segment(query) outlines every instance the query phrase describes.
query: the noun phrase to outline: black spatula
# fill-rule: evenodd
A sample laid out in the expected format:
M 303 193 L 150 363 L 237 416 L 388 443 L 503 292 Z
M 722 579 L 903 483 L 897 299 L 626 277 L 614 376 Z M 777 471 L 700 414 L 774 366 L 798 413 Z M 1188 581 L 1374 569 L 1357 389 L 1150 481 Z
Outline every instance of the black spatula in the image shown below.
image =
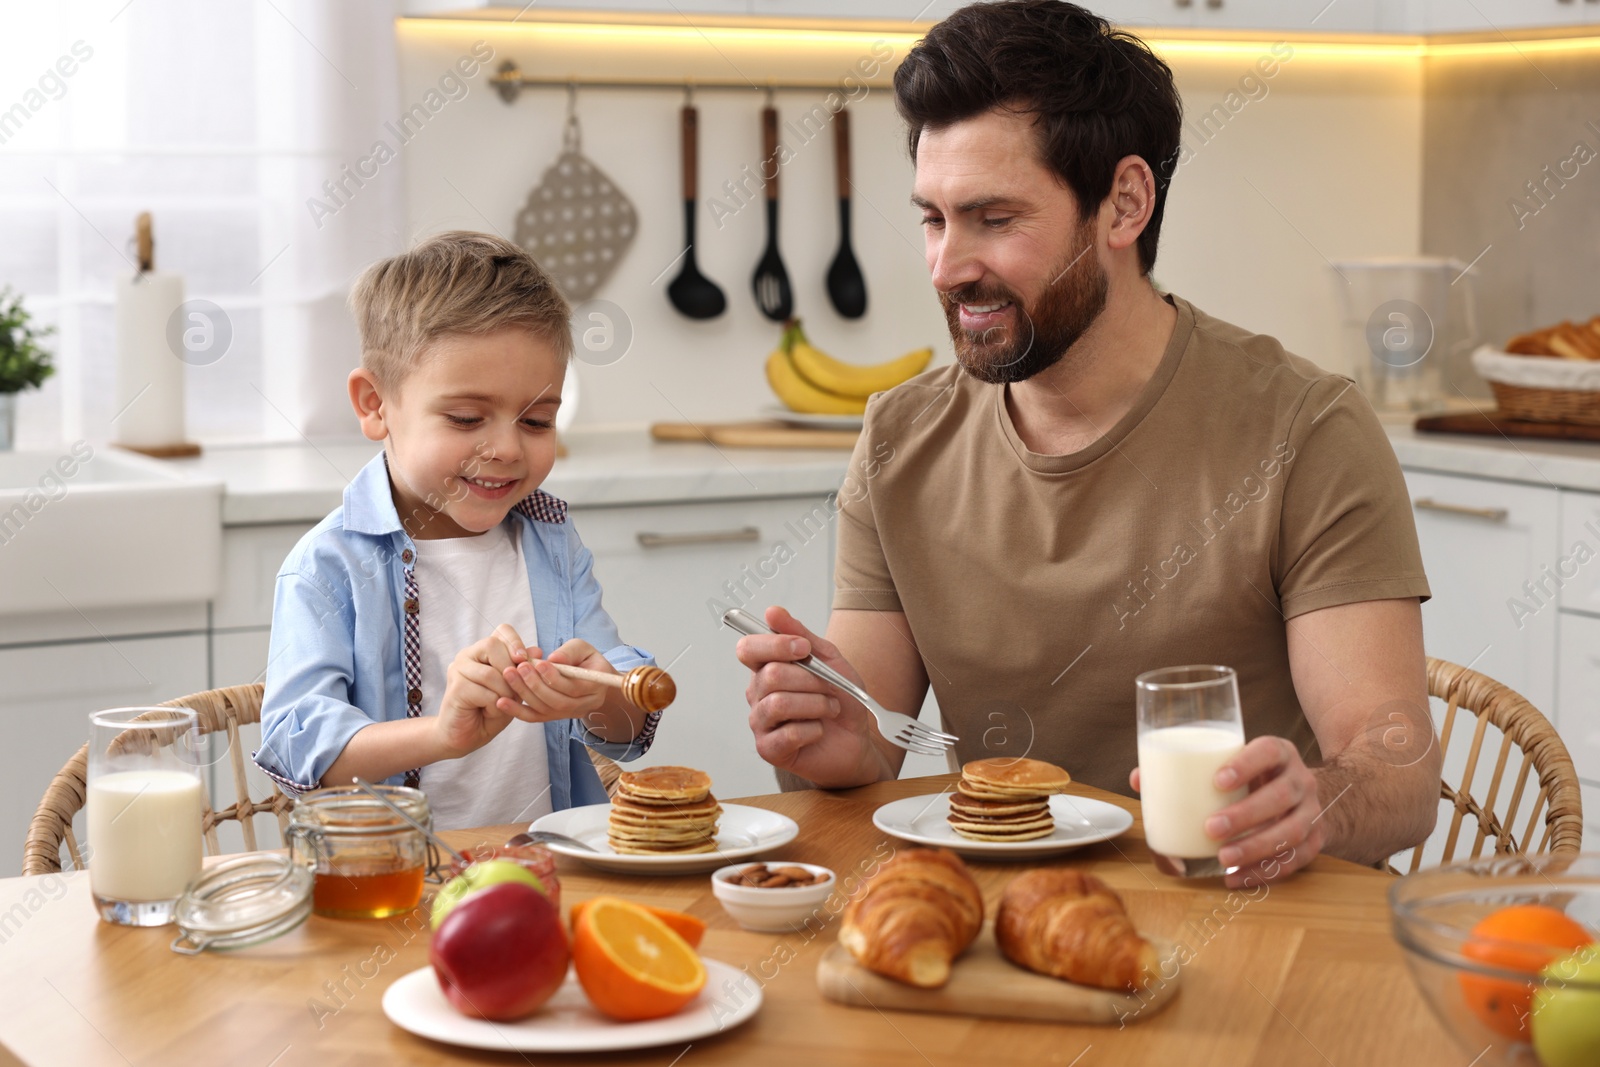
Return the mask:
M 679 274 L 668 286 L 667 295 L 674 308 L 686 316 L 695 319 L 710 319 L 722 314 L 726 307 L 726 298 L 720 287 L 699 272 L 694 251 L 697 195 L 697 109 L 686 104 L 681 113 L 683 179 L 685 212 L 685 249 L 683 266 Z
M 752 279 L 753 292 L 759 309 L 770 320 L 782 322 L 790 318 L 793 310 L 792 293 L 788 276 L 778 251 L 778 205 L 777 110 L 769 105 L 762 109 L 763 143 L 763 176 L 765 180 L 765 197 L 767 232 L 767 244 Z
M 867 295 L 865 279 L 853 254 L 851 243 L 850 137 L 847 111 L 842 109 L 834 117 L 837 184 L 839 208 L 840 245 L 826 275 L 826 288 L 830 301 L 840 316 L 852 319 L 861 317 L 867 309 Z

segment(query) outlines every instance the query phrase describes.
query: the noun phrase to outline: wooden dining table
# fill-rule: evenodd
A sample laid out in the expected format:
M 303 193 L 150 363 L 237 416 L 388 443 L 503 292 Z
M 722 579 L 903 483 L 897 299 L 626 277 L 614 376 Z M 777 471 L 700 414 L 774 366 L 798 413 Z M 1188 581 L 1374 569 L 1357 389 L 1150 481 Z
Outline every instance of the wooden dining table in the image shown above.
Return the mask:
M 677 1067 L 724 1064 L 794 1067 L 883 1064 L 1164 1065 L 1374 1065 L 1466 1067 L 1468 1060 L 1428 1010 L 1391 935 L 1386 895 L 1392 875 L 1323 856 L 1305 870 L 1246 896 L 1214 880 L 1179 881 L 1158 872 L 1144 843 L 1137 801 L 1077 786 L 1071 792 L 1123 806 L 1136 820 L 1124 836 L 1046 859 L 969 863 L 991 909 L 1009 877 L 1040 864 L 1068 864 L 1101 877 L 1121 895 L 1141 932 L 1189 946 L 1177 995 L 1159 1011 L 1143 1012 L 1124 1025 L 1078 1026 L 841 1006 L 821 998 L 816 981 L 817 961 L 836 938 L 838 918 L 809 934 L 759 934 L 739 929 L 712 895 L 707 874 L 640 877 L 601 873 L 564 857 L 558 864 L 564 905 L 605 892 L 689 912 L 708 922 L 702 954 L 747 970 L 763 987 L 763 1007 L 743 1026 L 689 1043 L 627 1052 L 568 1055 L 476 1051 L 420 1039 L 388 1021 L 380 1005 L 389 984 L 427 963 L 427 934 L 421 921 L 310 919 L 290 933 L 257 947 L 185 957 L 169 950 L 175 928 L 135 929 L 98 921 L 84 873 L 0 880 L 0 1064 L 273 1067 L 479 1063 L 633 1063 Z M 871 813 L 888 800 L 952 790 L 956 776 L 944 775 L 881 783 L 852 790 L 781 793 L 739 800 L 786 814 L 800 825 L 799 837 L 771 858 L 827 865 L 843 879 L 904 846 L 875 828 Z M 521 825 L 443 834 L 456 847 L 503 842 Z

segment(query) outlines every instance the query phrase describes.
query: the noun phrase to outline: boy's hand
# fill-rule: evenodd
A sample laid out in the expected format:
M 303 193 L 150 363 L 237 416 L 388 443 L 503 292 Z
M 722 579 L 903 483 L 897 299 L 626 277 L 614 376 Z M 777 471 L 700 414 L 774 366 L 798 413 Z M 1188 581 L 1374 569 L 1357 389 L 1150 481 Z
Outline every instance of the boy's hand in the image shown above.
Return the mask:
M 613 690 L 596 682 L 570 678 L 558 671 L 552 664 L 563 663 L 612 674 L 620 673 L 590 643 L 574 638 L 542 659 L 538 648 L 529 648 L 525 657 L 502 670 L 503 680 L 516 694 L 522 705 L 512 713 L 527 721 L 539 722 L 567 718 L 587 718 L 602 708 Z
M 512 665 L 526 661 L 530 653 L 512 626 L 501 624 L 491 636 L 462 650 L 448 667 L 446 688 L 437 719 L 438 741 L 452 759 L 464 756 L 493 740 L 516 717 L 521 700 L 506 677 L 506 672 L 515 673 Z

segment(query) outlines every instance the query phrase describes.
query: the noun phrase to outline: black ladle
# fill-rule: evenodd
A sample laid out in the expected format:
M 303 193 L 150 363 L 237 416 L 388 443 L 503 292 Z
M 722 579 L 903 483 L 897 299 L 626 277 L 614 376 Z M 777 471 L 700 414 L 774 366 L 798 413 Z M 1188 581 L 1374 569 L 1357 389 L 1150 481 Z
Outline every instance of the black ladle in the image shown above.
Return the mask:
M 769 320 L 784 322 L 792 316 L 793 300 L 789 279 L 778 250 L 778 203 L 777 110 L 769 104 L 762 111 L 763 141 L 763 176 L 765 180 L 765 197 L 767 232 L 767 244 L 752 279 L 752 286 L 758 308 Z
M 679 274 L 667 287 L 667 295 L 674 308 L 686 316 L 695 319 L 710 319 L 722 314 L 726 307 L 726 297 L 718 285 L 702 275 L 698 269 L 694 252 L 697 193 L 697 109 L 687 103 L 681 110 L 683 181 L 685 210 L 685 249 L 683 266 Z
M 851 243 L 850 138 L 847 110 L 841 109 L 834 118 L 837 180 L 840 228 L 840 245 L 826 275 L 826 288 L 831 303 L 840 316 L 852 319 L 861 317 L 867 309 L 867 295 L 865 279 L 853 254 Z

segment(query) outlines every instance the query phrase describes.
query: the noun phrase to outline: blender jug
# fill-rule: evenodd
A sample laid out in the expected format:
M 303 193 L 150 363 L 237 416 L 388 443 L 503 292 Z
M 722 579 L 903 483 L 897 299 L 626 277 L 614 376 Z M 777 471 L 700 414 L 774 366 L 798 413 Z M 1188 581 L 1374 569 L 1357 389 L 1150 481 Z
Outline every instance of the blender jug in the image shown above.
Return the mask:
M 1464 263 L 1441 256 L 1400 259 L 1367 259 L 1333 263 L 1333 283 L 1339 292 L 1342 341 L 1356 382 L 1378 412 L 1409 413 L 1441 410 L 1448 387 L 1454 384 L 1477 338 L 1474 282 Z

